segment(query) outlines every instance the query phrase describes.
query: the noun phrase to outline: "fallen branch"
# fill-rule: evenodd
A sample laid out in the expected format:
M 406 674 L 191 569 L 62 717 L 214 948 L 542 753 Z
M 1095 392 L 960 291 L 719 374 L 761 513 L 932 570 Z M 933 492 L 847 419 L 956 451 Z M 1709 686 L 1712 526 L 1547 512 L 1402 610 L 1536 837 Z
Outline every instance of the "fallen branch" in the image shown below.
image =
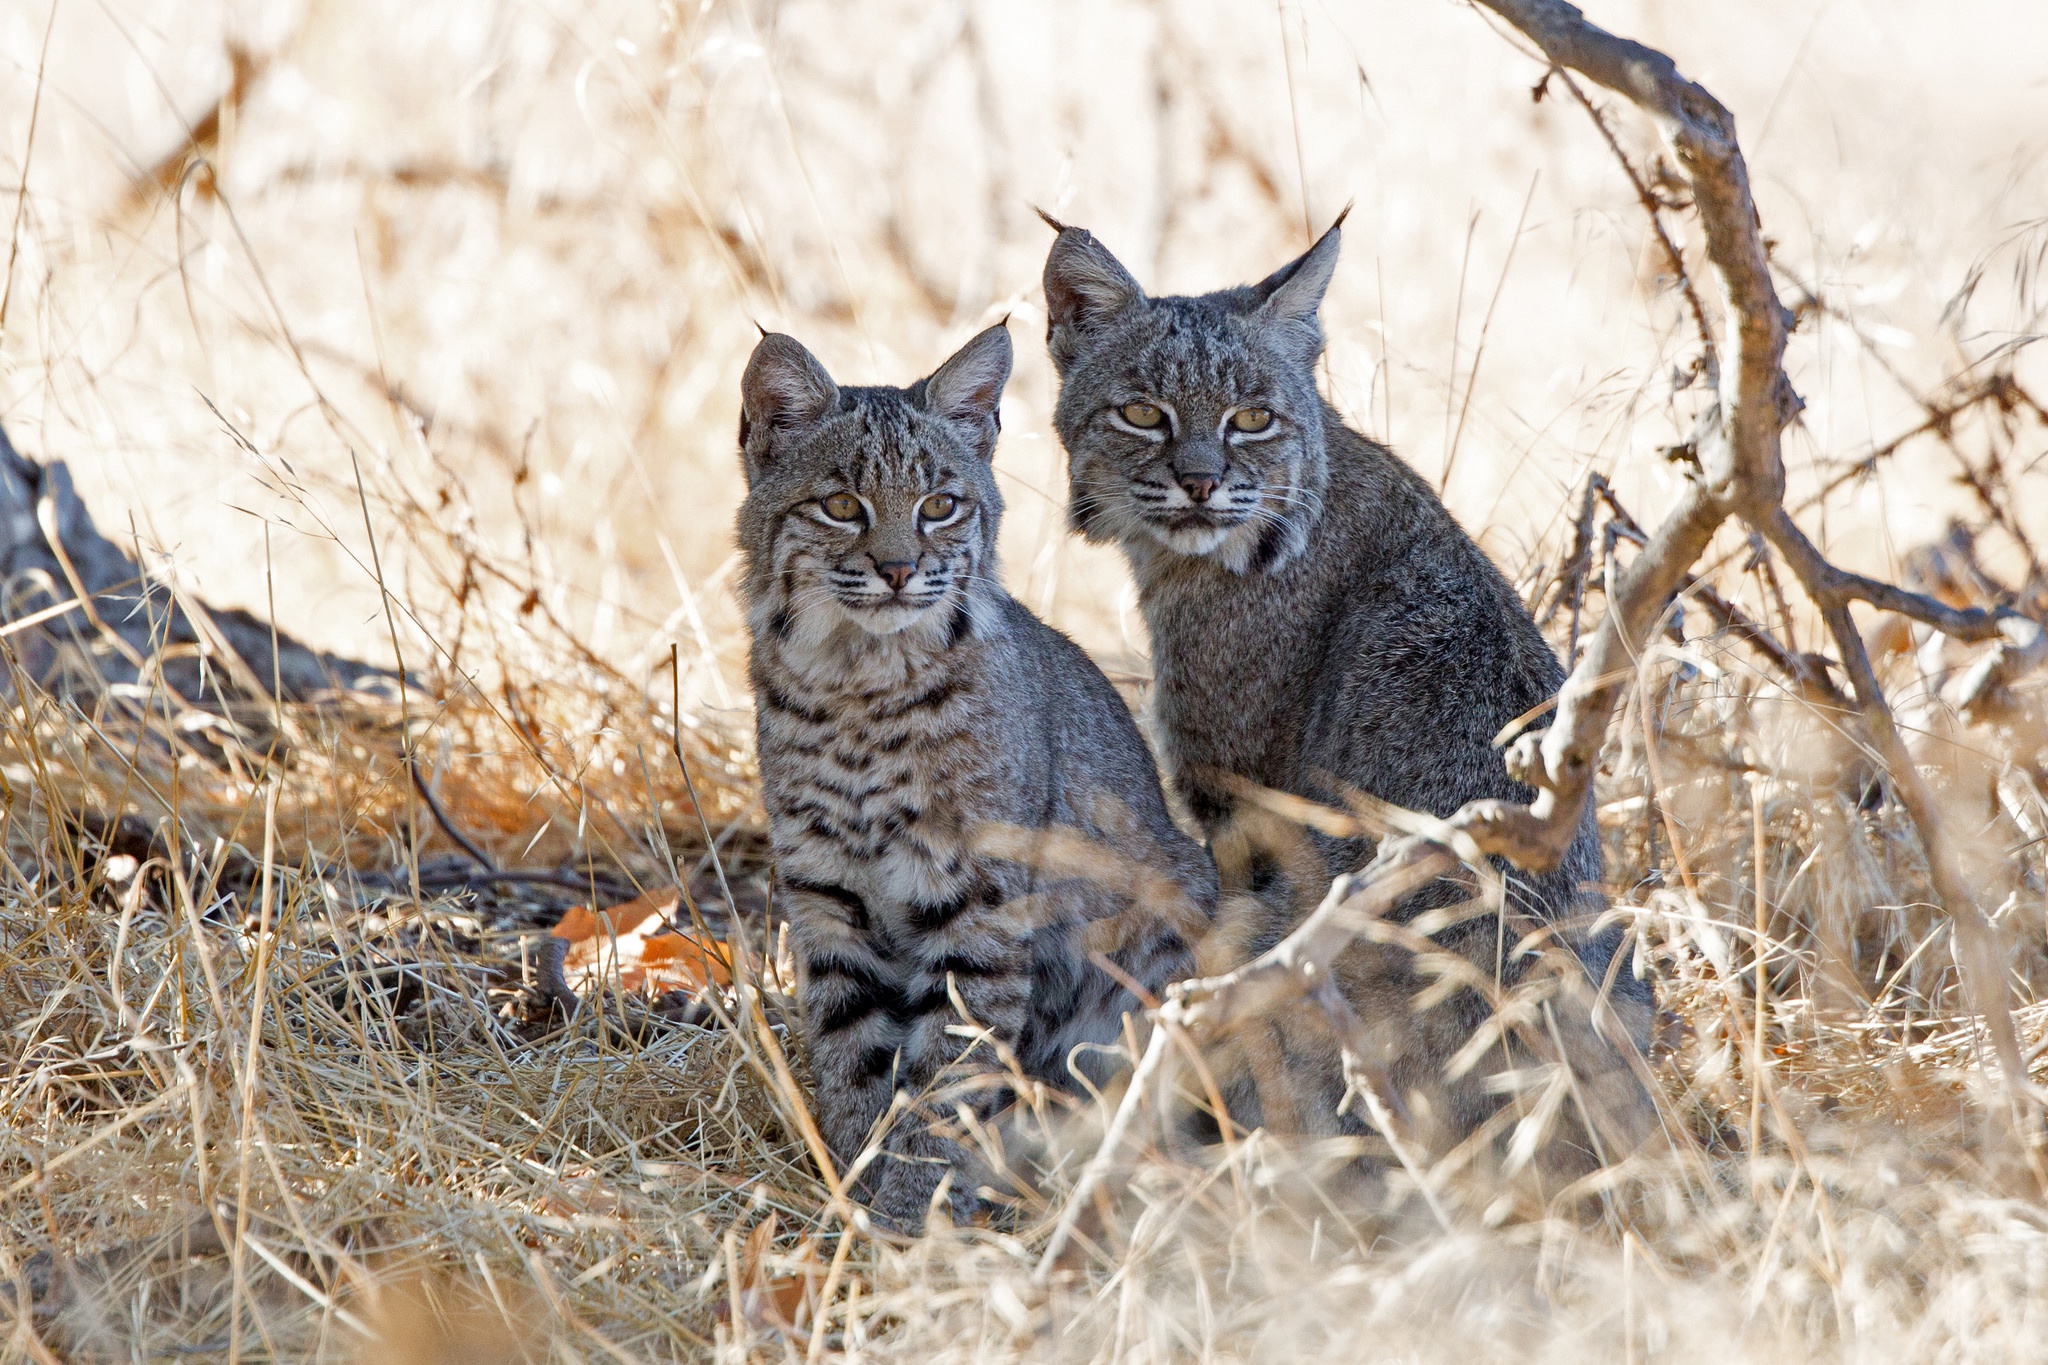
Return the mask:
M 220 708 L 229 700 L 316 702 L 349 692 L 391 696 L 399 680 L 383 668 L 311 649 L 248 611 L 207 608 L 150 573 L 98 529 L 62 461 L 38 463 L 19 454 L 0 430 L 0 614 L 7 645 L 6 661 L 0 664 L 0 686 L 12 690 L 17 669 L 46 690 L 62 695 L 112 684 L 144 683 L 153 675 L 187 705 Z

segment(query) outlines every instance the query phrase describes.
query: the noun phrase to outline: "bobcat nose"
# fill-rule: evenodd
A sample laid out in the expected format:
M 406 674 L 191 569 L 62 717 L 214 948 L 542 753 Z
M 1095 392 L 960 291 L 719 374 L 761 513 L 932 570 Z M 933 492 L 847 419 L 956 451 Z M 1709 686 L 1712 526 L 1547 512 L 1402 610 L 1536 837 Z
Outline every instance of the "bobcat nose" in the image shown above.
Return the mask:
M 1178 474 L 1177 481 L 1192 502 L 1196 504 L 1205 504 L 1218 488 L 1220 481 L 1216 476 L 1204 473 L 1198 474 Z
M 917 569 L 915 563 L 910 561 L 889 561 L 876 563 L 876 571 L 890 586 L 895 592 L 901 592 Z

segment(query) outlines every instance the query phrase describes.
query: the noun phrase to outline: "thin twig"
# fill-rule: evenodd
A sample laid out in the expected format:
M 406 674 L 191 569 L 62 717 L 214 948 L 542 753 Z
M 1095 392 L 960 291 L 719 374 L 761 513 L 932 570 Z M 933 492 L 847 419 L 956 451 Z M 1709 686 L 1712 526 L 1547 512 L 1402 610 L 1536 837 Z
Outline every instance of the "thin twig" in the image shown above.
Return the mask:
M 1459 409 L 1456 426 L 1451 436 L 1439 487 L 1448 489 L 1484 355 L 1493 317 L 1507 282 L 1526 223 L 1527 217 L 1540 176 L 1540 171 L 1532 174 L 1528 190 L 1510 239 L 1500 275 L 1482 320 L 1482 329 L 1466 379 L 1465 394 Z M 1455 384 L 1455 371 L 1451 380 Z
M 1567 70 L 1560 67 L 1552 71 L 1585 110 L 1627 177 L 1661 247 L 1694 322 L 1702 347 L 1701 366 L 1710 384 L 1718 384 L 1718 362 L 1713 333 L 1703 305 L 1686 266 L 1682 252 L 1670 235 L 1661 215 L 1666 206 L 1628 157 L 1602 111 L 1595 105 Z
M 409 749 L 401 756 L 413 785 L 440 829 L 487 873 L 496 873 L 496 863 L 459 829 L 437 799 L 420 771 L 415 752 Z

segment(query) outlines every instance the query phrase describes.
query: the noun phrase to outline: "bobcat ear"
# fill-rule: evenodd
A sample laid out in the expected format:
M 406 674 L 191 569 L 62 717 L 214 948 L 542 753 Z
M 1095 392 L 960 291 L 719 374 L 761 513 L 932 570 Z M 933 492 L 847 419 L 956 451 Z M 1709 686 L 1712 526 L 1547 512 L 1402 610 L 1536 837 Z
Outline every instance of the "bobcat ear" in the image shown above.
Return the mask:
M 840 392 L 827 372 L 803 345 L 785 334 L 767 333 L 756 346 L 743 375 L 740 440 L 749 475 L 767 462 L 776 433 L 817 422 L 837 405 Z
M 974 336 L 923 383 L 922 406 L 954 425 L 983 459 L 991 459 L 1000 427 L 999 402 L 1012 367 L 1013 352 L 1006 319 Z
M 1048 312 L 1048 342 L 1055 364 L 1063 370 L 1078 352 L 1081 339 L 1146 296 L 1136 281 L 1107 248 L 1085 229 L 1062 225 L 1047 259 L 1043 280 Z
M 1252 288 L 1262 310 L 1269 317 L 1314 323 L 1321 301 L 1333 275 L 1341 245 L 1341 227 L 1350 210 L 1348 204 L 1335 221 L 1310 249 Z

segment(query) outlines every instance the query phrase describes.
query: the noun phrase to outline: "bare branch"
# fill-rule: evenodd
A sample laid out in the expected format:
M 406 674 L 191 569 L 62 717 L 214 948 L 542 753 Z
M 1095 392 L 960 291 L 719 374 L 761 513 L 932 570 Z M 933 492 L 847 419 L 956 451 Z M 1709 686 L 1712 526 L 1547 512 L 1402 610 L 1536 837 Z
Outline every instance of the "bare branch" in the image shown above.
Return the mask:
M 2026 411 L 2040 424 L 2048 426 L 2048 405 L 2035 398 L 2008 370 L 1999 369 L 1971 382 L 1960 376 L 1952 381 L 1948 397 L 1926 397 L 1913 392 L 1901 377 L 1897 383 L 1919 402 L 1925 414 L 1922 421 L 1870 450 L 1867 454 L 1842 467 L 1803 505 L 1815 505 L 1850 483 L 1870 476 L 1880 463 L 1917 438 L 1927 435 L 1946 436 L 1954 429 L 1957 419 L 1976 407 L 1988 404 L 2004 412 Z M 1875 355 L 1879 350 L 1873 343 L 1865 348 Z M 1830 316 L 1841 316 L 1830 307 Z
M 1799 408 L 1782 366 L 1791 316 L 1777 296 L 1731 114 L 1706 91 L 1682 77 L 1669 56 L 1596 27 L 1565 0 L 1479 0 L 1535 42 L 1548 60 L 1629 97 L 1657 121 L 1690 183 L 1728 319 L 1717 411 L 1708 414 L 1696 443 L 1701 469 L 1696 482 L 1632 566 L 1592 646 L 1561 692 L 1557 720 L 1540 742 L 1526 736 L 1509 755 L 1511 770 L 1540 791 L 1529 807 L 1475 803 L 1453 821 L 1492 851 L 1532 866 L 1554 865 L 1578 816 L 1627 663 L 1672 591 L 1728 515 L 1740 516 L 1778 548 L 1824 614 L 1843 658 L 1864 722 L 1926 847 L 1935 891 L 1954 924 L 1970 1004 L 1985 1017 L 2004 1082 L 2004 1102 L 1991 1116 L 1994 1144 L 2016 1148 L 2015 1106 L 2034 1102 L 2017 1043 L 1993 930 L 1967 885 L 1937 810 L 1898 736 L 1848 605 L 1858 600 L 1923 621 L 1965 640 L 1999 637 L 2000 616 L 1977 609 L 1966 610 L 1837 568 L 1826 560 L 1786 512 L 1780 433 Z M 2003 681 L 2048 651 L 2036 632 L 2017 627 L 1988 671 Z
M 1782 496 L 1783 476 L 1776 438 L 1796 403 L 1782 377 L 1782 352 L 1791 316 L 1776 295 L 1732 115 L 1707 91 L 1682 76 L 1667 55 L 1599 28 L 1564 0 L 1480 0 L 1532 40 L 1552 63 L 1578 72 L 1635 102 L 1658 123 L 1689 183 L 1705 235 L 1708 257 L 1721 284 L 1729 334 L 1723 341 L 1717 450 L 1699 452 L 1716 493 L 1747 506 L 1774 503 Z
M 1841 569 L 1827 560 L 1781 506 L 1756 524 L 1823 608 L 1833 601 L 1861 601 L 1925 623 L 1958 640 L 1975 642 L 2001 638 L 2000 621 L 2020 615 L 2008 609 L 1956 608 L 1933 597 Z

